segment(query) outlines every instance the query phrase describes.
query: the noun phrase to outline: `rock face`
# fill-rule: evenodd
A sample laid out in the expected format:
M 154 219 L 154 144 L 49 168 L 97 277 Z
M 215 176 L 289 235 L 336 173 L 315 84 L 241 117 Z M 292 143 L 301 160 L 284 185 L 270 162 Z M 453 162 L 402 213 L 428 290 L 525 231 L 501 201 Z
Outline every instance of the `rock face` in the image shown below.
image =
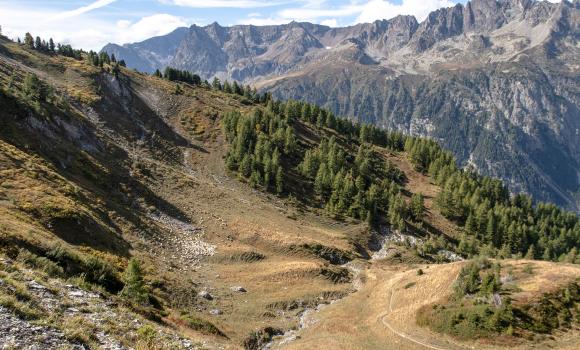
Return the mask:
M 555 3 L 530 0 L 474 0 L 468 3 L 434 11 L 420 24 L 414 17 L 404 16 L 341 28 L 332 28 L 315 24 L 294 22 L 278 26 L 244 26 L 222 27 L 216 23 L 205 27 L 181 28 L 165 37 L 162 47 L 156 48 L 157 38 L 126 46 L 109 45 L 103 49 L 126 60 L 129 66 L 149 72 L 167 65 L 196 72 L 205 78 L 233 79 L 253 84 L 263 91 L 270 91 L 277 97 L 302 99 L 325 106 L 337 114 L 361 121 L 438 139 L 455 153 L 462 165 L 471 164 L 484 174 L 502 177 L 513 191 L 525 191 L 542 200 L 548 200 L 575 210 L 580 209 L 580 80 L 578 60 L 580 56 L 580 1 Z

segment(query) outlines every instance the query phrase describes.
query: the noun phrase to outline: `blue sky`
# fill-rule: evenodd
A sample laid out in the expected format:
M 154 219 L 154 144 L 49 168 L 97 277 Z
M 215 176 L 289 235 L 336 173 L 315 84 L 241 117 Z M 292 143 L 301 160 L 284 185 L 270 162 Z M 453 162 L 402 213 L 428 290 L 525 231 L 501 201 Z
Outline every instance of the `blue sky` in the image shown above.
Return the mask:
M 165 34 L 180 26 L 206 25 L 216 21 L 223 25 L 248 24 L 262 25 L 287 23 L 293 20 L 314 22 L 334 26 L 344 26 L 362 22 L 370 22 L 377 19 L 390 18 L 400 14 L 415 15 L 419 20 L 423 20 L 429 12 L 437 8 L 450 6 L 466 0 L 313 0 L 309 1 L 263 0 L 50 0 L 0 0 L 0 23 L 3 33 L 13 38 L 20 37 L 27 31 L 46 38 L 52 37 L 59 42 L 70 43 L 76 47 L 98 50 L 108 42 L 123 43 L 140 41 L 153 36 Z

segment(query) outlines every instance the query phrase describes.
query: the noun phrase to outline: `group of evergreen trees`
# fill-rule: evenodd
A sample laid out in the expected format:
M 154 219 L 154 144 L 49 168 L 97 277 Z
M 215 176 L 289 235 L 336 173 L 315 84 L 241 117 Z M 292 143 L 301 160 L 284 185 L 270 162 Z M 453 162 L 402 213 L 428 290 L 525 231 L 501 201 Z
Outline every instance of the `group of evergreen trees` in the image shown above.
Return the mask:
M 74 49 L 71 45 L 57 44 L 56 45 L 52 38 L 47 41 L 37 36 L 35 39 L 30 33 L 26 33 L 24 39 L 24 45 L 28 48 L 48 54 L 55 54 L 81 60 L 84 56 L 93 66 L 103 67 L 104 64 L 111 65 L 116 68 L 118 73 L 118 66 L 126 67 L 126 64 L 124 60 L 117 61 L 114 54 L 110 56 L 105 52 L 97 53 L 93 51 L 86 52 L 81 49 Z M 17 42 L 21 43 L 20 38 Z
M 292 175 L 303 185 L 312 188 L 302 192 L 312 194 L 312 198 L 333 215 L 347 216 L 372 222 L 380 216 L 388 217 L 389 221 L 399 229 L 404 229 L 406 220 L 421 222 L 424 210 L 423 196 L 417 195 L 409 206 L 402 196 L 399 184 L 404 178 L 403 173 L 391 163 L 379 157 L 367 141 L 372 140 L 383 145 L 397 149 L 402 148 L 404 137 L 399 133 L 391 133 L 369 126 L 361 127 L 351 122 L 336 118 L 328 111 L 312 105 L 296 101 L 281 102 L 268 99 L 265 109 L 257 108 L 247 115 L 236 112 L 226 114 L 222 120 L 225 135 L 231 146 L 226 159 L 227 166 L 249 180 L 254 187 L 261 186 L 270 191 L 280 193 L 284 191 L 284 182 L 289 173 L 298 171 Z M 295 133 L 299 119 L 315 128 L 318 134 L 325 135 L 314 149 L 298 143 Z M 326 128 L 342 132 L 341 142 Z
M 126 67 L 126 64 L 124 60 L 118 61 L 113 53 L 110 57 L 107 52 L 103 52 L 97 53 L 91 50 L 86 55 L 88 62 L 92 64 L 93 66 L 102 67 L 106 64 L 108 65 L 112 65 L 114 68 L 119 66 Z
M 211 88 L 217 91 L 222 91 L 226 93 L 242 96 L 247 100 L 256 103 L 260 102 L 264 103 L 271 99 L 271 95 L 269 93 L 265 93 L 260 95 L 255 88 L 253 88 L 248 85 L 242 85 L 235 81 L 231 83 L 227 80 L 222 84 L 220 80 L 217 77 L 212 80 Z
M 231 146 L 226 158 L 226 163 L 229 169 L 236 171 L 242 176 L 249 179 L 250 183 L 253 187 L 262 186 L 268 191 L 280 194 L 284 191 L 284 172 L 281 159 L 290 157 L 296 148 L 296 139 L 293 128 L 286 120 L 268 110 L 264 112 L 260 109 L 255 109 L 250 115 L 244 116 L 237 112 L 228 113 L 224 117 L 222 122 L 225 135 Z
M 180 70 L 169 67 L 166 67 L 163 74 L 157 69 L 154 73 L 154 77 L 155 76 L 166 79 L 170 81 L 178 81 L 190 84 L 196 86 L 201 85 L 202 81 L 199 75 L 190 72 L 185 70 Z
M 577 248 L 580 244 L 580 222 L 576 214 L 564 211 L 552 204 L 539 203 L 535 205 L 529 196 L 521 194 L 512 197 L 500 180 L 478 175 L 471 171 L 457 168 L 455 157 L 445 151 L 434 141 L 408 137 L 405 143 L 405 149 L 416 168 L 429 174 L 442 189 L 435 201 L 444 216 L 463 226 L 465 234 L 462 238 L 458 248 L 463 255 L 470 256 L 483 253 L 503 257 L 510 257 L 516 255 L 532 259 L 557 260 L 574 262 L 578 261 Z
M 407 207 L 401 196 L 398 184 L 402 179 L 402 173 L 388 161 L 384 161 L 374 153 L 371 146 L 367 144 L 360 144 L 355 156 L 348 147 L 341 146 L 334 136 L 322 139 L 317 148 L 306 150 L 298 167 L 302 175 L 313 182 L 315 192 L 329 213 L 337 215 L 345 215 L 371 222 L 376 218 L 379 213 L 389 213 L 390 221 L 400 229 L 404 228 L 404 221 L 407 217 Z
M 52 54 L 56 54 L 77 59 L 78 60 L 82 59 L 83 50 L 77 50 L 72 48 L 71 45 L 56 44 L 51 37 L 48 41 L 41 39 L 38 35 L 35 39 L 30 33 L 26 32 L 24 39 L 24 45 L 29 48 L 35 50 L 46 53 Z M 21 43 L 20 38 L 17 42 Z
M 261 185 L 277 193 L 282 192 L 283 186 L 275 186 L 275 179 L 284 180 L 288 173 L 297 170 L 297 174 L 306 185 L 311 187 L 315 199 L 333 215 L 343 215 L 374 222 L 378 217 L 386 218 L 391 225 L 401 230 L 410 222 L 421 223 L 425 210 L 424 199 L 421 194 L 414 194 L 408 204 L 404 199 L 399 186 L 404 176 L 401 171 L 374 153 L 373 146 L 380 146 L 395 151 L 405 151 L 417 170 L 428 173 L 442 189 L 436 200 L 437 207 L 443 215 L 463 227 L 464 233 L 456 250 L 464 256 L 486 255 L 502 257 L 520 256 L 534 259 L 578 261 L 577 248 L 580 243 L 580 224 L 577 215 L 562 210 L 554 205 L 541 203 L 534 206 L 530 197 L 522 195 L 512 197 L 501 181 L 460 169 L 451 153 L 444 151 L 434 140 L 412 137 L 335 117 L 331 112 L 314 105 L 298 101 L 276 102 L 267 95 L 264 112 L 259 108 L 249 115 L 230 114 L 224 118 L 224 130 L 232 146 L 227 158 L 228 168 L 238 171 L 255 186 Z M 307 143 L 298 143 L 294 131 L 299 120 L 317 131 L 323 137 L 313 149 Z M 330 136 L 329 129 L 334 130 L 339 136 Z M 224 88 L 218 80 L 211 85 Z

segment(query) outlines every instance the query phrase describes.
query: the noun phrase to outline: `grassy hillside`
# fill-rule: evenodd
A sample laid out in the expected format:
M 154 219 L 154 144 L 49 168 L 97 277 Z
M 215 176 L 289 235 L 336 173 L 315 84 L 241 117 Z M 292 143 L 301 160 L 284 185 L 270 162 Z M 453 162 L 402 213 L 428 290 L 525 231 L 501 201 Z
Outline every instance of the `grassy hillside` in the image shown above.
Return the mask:
M 39 324 L 60 343 L 84 343 L 95 349 L 110 344 L 148 348 L 259 348 L 273 335 L 297 327 L 302 311 L 345 297 L 366 283 L 362 271 L 373 266 L 369 259 L 374 252 L 398 264 L 445 262 L 482 253 L 507 256 L 516 255 L 533 244 L 538 258 L 574 260 L 579 231 L 578 220 L 552 206 L 529 207 L 524 199 L 508 199 L 499 183 L 457 170 L 452 159 L 434 143 L 347 122 L 319 108 L 294 101 L 282 103 L 235 84 L 205 84 L 188 75 L 167 78 L 139 74 L 114 61 L 75 51 L 71 56 L 41 51 L 0 38 L 0 279 L 0 316 L 27 329 Z M 503 216 L 516 221 L 529 240 L 508 250 L 467 229 L 465 217 L 472 212 L 488 219 L 490 210 L 499 220 L 494 232 L 503 237 Z M 452 190 L 445 178 L 467 182 L 460 194 L 451 193 L 451 200 L 443 201 L 440 196 Z M 490 198 L 487 183 L 499 188 L 498 196 Z M 544 254 L 548 244 L 554 253 Z M 30 335 L 23 331 L 22 342 Z

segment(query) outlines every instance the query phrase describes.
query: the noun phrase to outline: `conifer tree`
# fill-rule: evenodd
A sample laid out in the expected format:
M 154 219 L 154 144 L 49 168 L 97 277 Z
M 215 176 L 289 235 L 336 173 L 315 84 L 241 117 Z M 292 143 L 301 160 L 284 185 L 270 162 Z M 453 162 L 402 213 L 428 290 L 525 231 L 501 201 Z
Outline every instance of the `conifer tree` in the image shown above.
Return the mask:
M 120 295 L 142 305 L 148 304 L 148 293 L 146 289 L 142 270 L 139 261 L 136 259 L 132 258 L 129 263 L 125 271 L 124 278 L 125 286 L 121 292 Z
M 23 91 L 31 100 L 36 101 L 45 101 L 48 93 L 48 89 L 44 82 L 40 80 L 36 74 L 32 73 L 26 76 L 23 83 Z
M 249 177 L 250 176 L 252 171 L 251 162 L 250 156 L 246 154 L 247 155 L 244 155 L 240 164 L 240 170 L 245 177 Z
M 213 81 L 212 82 L 212 88 L 217 91 L 221 91 L 222 89 L 222 85 L 220 81 L 217 77 L 214 77 Z
M 281 194 L 284 190 L 284 183 L 283 172 L 281 167 L 277 167 L 275 179 L 276 192 L 277 194 Z
M 31 49 L 34 49 L 34 44 L 35 46 L 34 40 L 32 36 L 28 31 L 25 35 L 24 42 L 27 47 Z
M 417 194 L 413 194 L 411 201 L 411 208 L 410 208 L 412 213 L 413 219 L 418 222 L 422 221 L 425 209 L 424 199 L 423 195 L 421 193 Z
M 529 259 L 530 260 L 536 259 L 536 252 L 534 244 L 532 244 L 529 248 L 525 256 L 525 259 Z
M 288 154 L 292 153 L 296 147 L 296 138 L 292 127 L 288 126 L 285 131 L 284 151 L 287 155 Z
M 224 83 L 223 87 L 223 91 L 227 93 L 233 93 L 232 88 L 229 82 L 228 81 L 227 79 Z
M 43 48 L 41 37 L 37 36 L 34 43 L 34 48 L 37 50 L 41 51 Z

